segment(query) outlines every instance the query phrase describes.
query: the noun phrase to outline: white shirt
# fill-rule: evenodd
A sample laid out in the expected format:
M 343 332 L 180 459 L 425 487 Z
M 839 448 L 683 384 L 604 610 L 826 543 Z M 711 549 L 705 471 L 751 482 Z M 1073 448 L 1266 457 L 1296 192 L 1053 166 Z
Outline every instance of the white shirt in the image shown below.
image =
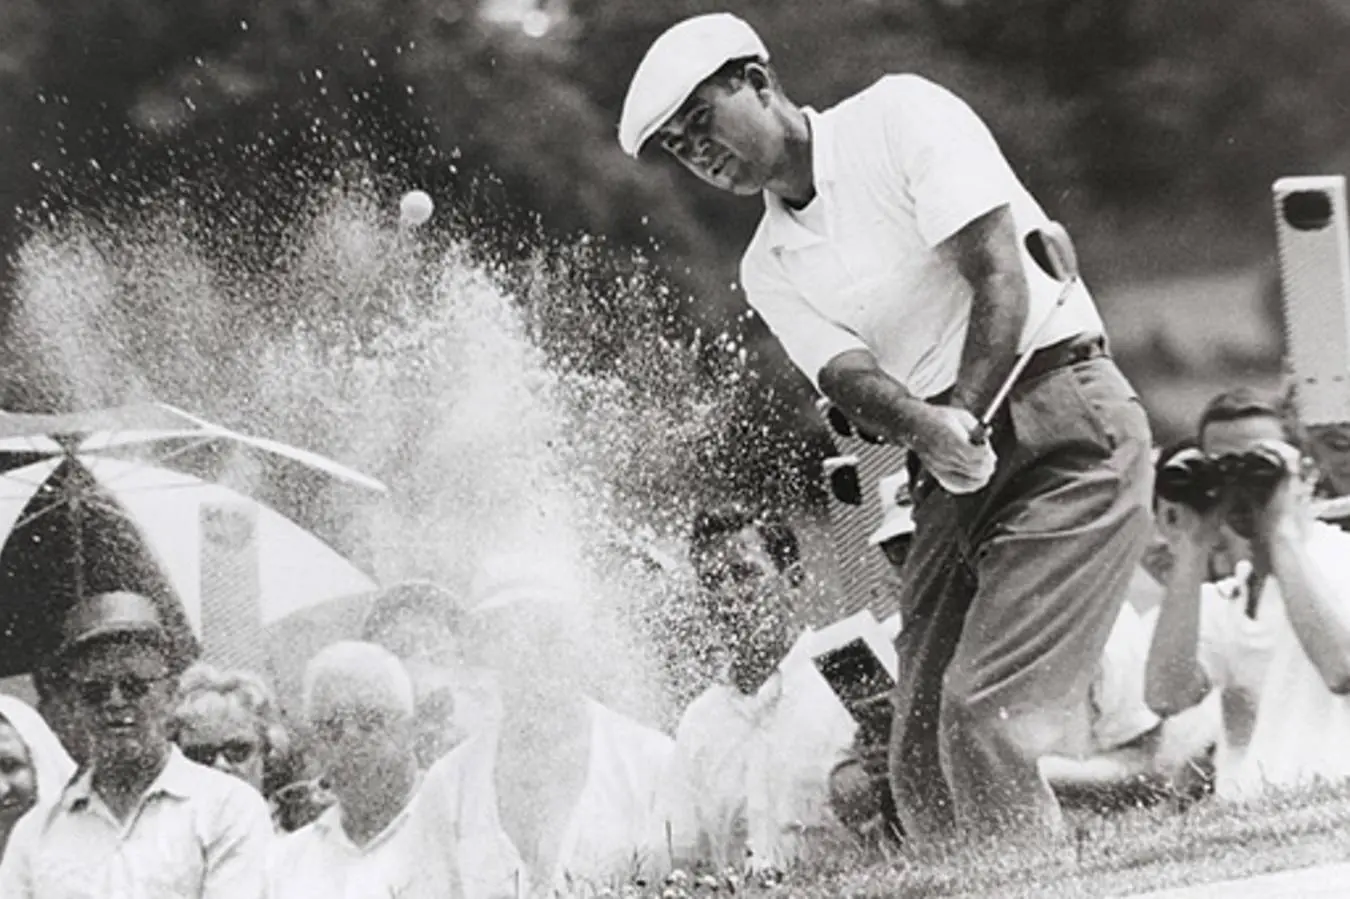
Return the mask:
M 1250 741 L 1256 713 L 1261 703 L 1278 635 L 1285 632 L 1292 633 L 1285 614 L 1282 595 L 1273 577 L 1267 579 L 1257 605 L 1255 619 L 1246 614 L 1249 596 L 1246 579 L 1229 578 L 1201 586 L 1197 658 L 1213 689 L 1204 701 L 1210 714 L 1217 710 L 1221 723 L 1216 733 L 1215 758 L 1216 791 L 1221 795 L 1231 794 Z M 1160 609 L 1156 609 L 1144 617 L 1149 634 L 1156 625 Z
M 1148 707 L 1145 698 L 1145 671 L 1150 634 L 1138 612 L 1127 602 L 1123 607 L 1110 633 L 1093 683 L 1089 692 L 1091 711 L 1091 732 L 1093 749 L 1098 752 L 1105 752 L 1127 744 L 1155 728 L 1161 721 Z
M 241 899 L 262 899 L 265 893 L 265 866 L 273 829 L 265 800 L 251 787 L 233 776 L 190 762 L 174 747 L 166 765 L 124 823 L 117 820 L 92 788 L 92 772 L 86 771 L 53 802 L 43 802 L 17 823 L 0 864 L 0 895 L 8 899 Z
M 1269 656 L 1249 745 L 1228 777 L 1220 770 L 1216 787 L 1220 796 L 1244 798 L 1258 794 L 1267 786 L 1296 787 L 1320 778 L 1333 781 L 1350 776 L 1350 698 L 1332 693 L 1306 653 L 1285 612 L 1278 584 L 1270 577 L 1260 601 L 1263 607 L 1269 599 L 1279 605 L 1279 612 L 1271 619 Z M 1350 535 L 1320 522 L 1311 525 L 1308 550 L 1313 564 L 1320 568 L 1328 583 L 1340 588 L 1340 601 L 1350 602 Z
M 844 759 L 853 741 L 857 725 L 812 662 L 815 635 L 809 632 L 799 639 L 777 670 L 753 697 L 724 685 L 714 686 L 693 701 L 682 717 L 676 736 L 676 755 L 668 778 L 666 808 L 677 858 L 693 857 L 720 867 L 747 864 L 754 869 L 785 869 L 796 855 L 802 831 L 827 821 L 829 773 Z
M 1020 239 L 1048 222 L 1044 212 L 1016 178 L 986 126 L 964 102 L 940 86 L 914 75 L 889 76 L 823 113 L 806 110 L 812 132 L 813 175 L 817 194 L 804 221 L 772 194 L 765 193 L 766 211 L 741 263 L 741 280 L 748 300 L 805 375 L 816 383 L 819 371 L 834 356 L 852 349 L 870 349 L 882 368 L 919 397 L 931 397 L 954 385 L 969 320 L 972 290 L 952 259 L 934 249 L 975 219 L 1005 204 L 1010 206 Z M 1040 348 L 1082 333 L 1102 333 L 1103 326 L 1089 293 L 1079 282 L 1036 342 Z M 1022 246 L 1031 303 L 1021 347 L 1059 296 L 1061 285 L 1037 266 Z
M 311 824 L 274 842 L 268 863 L 268 894 L 271 899 L 366 899 L 371 896 L 404 899 L 438 899 L 455 895 L 456 877 L 449 830 L 443 828 L 436 810 L 423 810 L 426 803 L 421 792 L 415 793 L 406 807 L 376 836 L 360 847 L 352 842 L 342 826 L 340 806 L 332 806 Z
M 616 886 L 638 874 L 667 866 L 658 819 L 658 792 L 662 774 L 668 767 L 673 744 L 669 737 L 589 700 L 591 739 L 586 779 L 574 810 L 563 831 L 550 883 L 531 883 L 526 864 L 501 825 L 496 789 L 496 732 L 480 734 L 453 750 L 427 772 L 424 801 L 440 810 L 452 825 L 453 836 L 448 843 L 454 848 L 464 899 L 515 899 L 519 896 L 567 896 L 569 883 L 583 887 Z

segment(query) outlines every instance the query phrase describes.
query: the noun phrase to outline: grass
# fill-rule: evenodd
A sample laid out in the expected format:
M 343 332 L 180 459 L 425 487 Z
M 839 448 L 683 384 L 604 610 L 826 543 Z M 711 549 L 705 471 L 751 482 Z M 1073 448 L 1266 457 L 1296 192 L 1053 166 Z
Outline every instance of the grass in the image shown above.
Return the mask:
M 1165 806 L 1107 815 L 1074 814 L 1069 825 L 1072 837 L 1053 847 L 1016 850 L 985 845 L 948 846 L 919 854 L 850 844 L 833 837 L 811 846 L 802 862 L 774 886 L 736 884 L 736 896 L 823 899 L 887 897 L 1047 897 L 1114 897 L 1161 889 L 1197 885 L 1317 865 L 1350 861 L 1350 787 L 1350 783 L 1275 794 L 1246 806 L 1207 801 L 1182 812 Z M 716 891 L 691 880 L 610 894 L 679 899 L 729 894 L 725 881 Z

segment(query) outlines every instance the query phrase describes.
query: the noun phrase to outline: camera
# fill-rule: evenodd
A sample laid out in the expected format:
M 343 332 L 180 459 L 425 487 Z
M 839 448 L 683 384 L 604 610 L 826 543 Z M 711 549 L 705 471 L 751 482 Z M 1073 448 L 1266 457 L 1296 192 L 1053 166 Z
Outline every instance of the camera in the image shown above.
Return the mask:
M 1157 475 L 1156 492 L 1162 499 L 1188 506 L 1200 513 L 1214 508 L 1225 496 L 1234 496 L 1251 501 L 1264 501 L 1288 472 L 1284 460 L 1277 452 L 1263 447 L 1246 452 L 1207 457 L 1198 450 L 1183 452 L 1167 463 Z

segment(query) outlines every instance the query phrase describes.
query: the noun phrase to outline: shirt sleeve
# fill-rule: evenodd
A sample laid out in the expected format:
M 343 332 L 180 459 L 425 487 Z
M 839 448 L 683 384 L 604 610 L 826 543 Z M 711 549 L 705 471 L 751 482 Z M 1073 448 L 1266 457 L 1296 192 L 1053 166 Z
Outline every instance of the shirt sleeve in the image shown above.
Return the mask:
M 205 873 L 201 895 L 205 899 L 261 899 L 266 896 L 271 843 L 274 835 L 266 802 L 256 793 L 241 782 L 242 789 L 230 789 L 223 797 L 218 807 L 211 838 L 205 848 Z
M 748 253 L 741 267 L 741 282 L 749 303 L 783 347 L 790 359 L 819 391 L 819 374 L 828 362 L 844 352 L 869 349 L 859 337 L 823 315 L 795 288 L 781 272 L 775 272 L 771 261 L 754 258 Z
M 869 99 L 878 106 L 888 153 L 898 182 L 913 205 L 918 231 L 929 247 L 936 247 L 975 219 L 1013 201 L 1017 194 L 1017 179 L 988 127 L 966 103 L 945 88 L 915 75 L 891 76 L 879 82 Z
M 1146 661 L 1148 650 L 1148 629 L 1133 607 L 1125 604 L 1109 636 L 1099 667 L 1098 679 L 1093 686 L 1093 710 L 1092 735 L 1097 751 L 1107 751 L 1128 743 L 1157 726 L 1160 720 L 1148 707 L 1144 698 Z

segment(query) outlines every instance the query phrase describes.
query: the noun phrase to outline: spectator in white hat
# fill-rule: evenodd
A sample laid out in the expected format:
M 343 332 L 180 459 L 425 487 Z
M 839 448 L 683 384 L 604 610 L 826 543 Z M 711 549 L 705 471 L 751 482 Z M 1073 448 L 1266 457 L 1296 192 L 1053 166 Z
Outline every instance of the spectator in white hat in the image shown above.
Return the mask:
M 498 673 L 501 716 L 438 762 L 428 774 L 428 791 L 453 822 L 460 839 L 456 847 L 465 899 L 522 895 L 550 895 L 558 889 L 608 886 L 645 872 L 648 876 L 665 864 L 657 810 L 658 786 L 673 746 L 670 737 L 608 708 L 588 696 L 584 684 L 589 652 L 582 584 L 573 575 L 570 561 L 538 547 L 532 552 L 503 554 L 486 559 L 475 577 L 464 627 L 469 660 Z
M 902 574 L 908 559 L 913 542 L 915 527 L 908 472 L 901 472 L 878 479 L 878 489 L 883 517 L 880 525 L 869 537 L 869 545 L 877 547 L 890 565 L 886 582 L 896 589 L 903 584 Z M 900 616 L 897 611 L 882 621 L 882 625 L 894 638 L 900 630 Z
M 899 812 L 913 838 L 938 839 L 961 833 L 1037 840 L 1062 831 L 1061 811 L 1035 760 L 1059 737 L 1085 693 L 1149 534 L 1148 422 L 1133 390 L 1108 354 L 1101 317 L 1081 279 L 1064 285 L 1051 274 L 1036 236 L 1054 230 L 1045 212 L 1018 179 L 988 128 L 970 107 L 947 90 L 915 74 L 890 75 L 821 113 L 789 99 L 761 37 L 742 19 L 723 13 L 686 18 L 659 36 L 638 65 L 623 105 L 618 142 L 633 157 L 653 139 L 703 182 L 741 196 L 763 196 L 764 216 L 742 260 L 740 280 L 748 301 L 802 373 L 858 429 L 909 450 L 918 525 L 899 602 L 904 624 L 890 763 Z M 986 430 L 976 427 L 1024 353 L 1027 364 Z

